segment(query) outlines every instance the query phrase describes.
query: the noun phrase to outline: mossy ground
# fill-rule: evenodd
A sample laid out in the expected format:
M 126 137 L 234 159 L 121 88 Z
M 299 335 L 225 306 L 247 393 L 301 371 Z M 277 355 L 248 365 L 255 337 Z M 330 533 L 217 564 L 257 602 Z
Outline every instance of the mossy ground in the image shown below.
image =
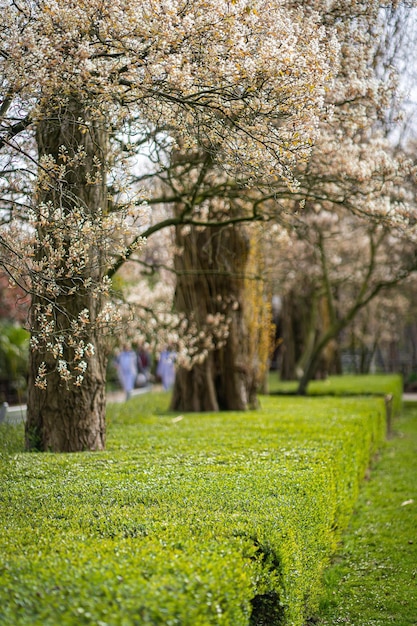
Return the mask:
M 355 626 L 413 626 L 417 624 L 417 403 L 405 403 L 401 416 L 395 420 L 393 434 L 374 463 L 368 478 L 362 488 L 353 517 L 331 568 L 326 572 L 327 594 L 322 603 L 319 622 L 320 626 L 333 626 L 339 624 Z

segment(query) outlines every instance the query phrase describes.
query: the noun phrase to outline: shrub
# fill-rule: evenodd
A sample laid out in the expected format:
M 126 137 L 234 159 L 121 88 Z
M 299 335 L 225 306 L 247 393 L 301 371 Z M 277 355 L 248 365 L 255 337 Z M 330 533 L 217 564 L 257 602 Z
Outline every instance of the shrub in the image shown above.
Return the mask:
M 308 390 L 308 395 L 313 396 L 321 396 L 325 395 L 334 396 L 345 396 L 374 395 L 383 397 L 393 395 L 393 411 L 394 415 L 399 415 L 402 407 L 403 380 L 401 375 L 393 374 L 374 374 L 372 375 L 353 375 L 331 376 L 324 380 L 314 380 L 309 383 Z M 294 394 L 298 385 L 297 381 L 280 381 L 276 372 L 271 372 L 269 378 L 269 387 L 270 393 L 283 395 L 288 394 Z
M 176 415 L 165 411 L 167 396 L 160 392 L 136 397 L 127 403 L 110 406 L 108 448 L 106 452 L 63 455 L 17 453 L 14 438 L 9 438 L 1 457 L 0 547 L 3 557 L 0 579 L 0 623 L 42 626 L 94 624 L 98 626 L 168 625 L 195 626 L 283 625 L 301 626 L 317 607 L 322 572 L 351 513 L 369 459 L 384 439 L 385 409 L 382 398 L 294 398 L 262 397 L 261 408 L 256 412 Z M 0 435 L 8 432 L 9 426 L 1 426 Z
M 4 321 L 0 323 L 0 402 L 6 401 L 10 403 L 23 402 L 26 392 L 28 363 L 29 333 L 20 326 Z

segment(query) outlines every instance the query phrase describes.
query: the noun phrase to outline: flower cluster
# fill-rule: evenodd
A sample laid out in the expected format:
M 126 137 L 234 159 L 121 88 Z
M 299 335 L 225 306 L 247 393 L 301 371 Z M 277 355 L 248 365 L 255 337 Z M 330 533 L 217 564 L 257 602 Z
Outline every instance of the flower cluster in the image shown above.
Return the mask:
M 43 356 L 35 383 L 40 388 L 46 388 L 49 372 L 56 371 L 62 381 L 78 386 L 82 384 L 89 360 L 94 356 L 96 343 L 101 346 L 106 336 L 121 319 L 117 308 L 110 300 L 111 282 L 106 273 L 114 258 L 125 254 L 126 246 L 125 238 L 135 236 L 138 226 L 132 207 L 124 206 L 121 210 L 109 212 L 106 206 L 90 208 L 72 193 L 68 182 L 77 170 L 86 170 L 87 155 L 81 146 L 71 158 L 65 146 L 60 146 L 57 159 L 48 154 L 40 159 L 41 172 L 37 180 L 37 200 L 27 212 L 27 227 L 23 230 L 18 222 L 12 221 L 2 231 L 3 250 L 2 261 L 11 276 L 19 276 L 19 283 L 32 297 L 31 320 L 31 348 Z M 139 250 L 145 243 L 138 236 L 135 247 Z M 95 168 L 100 169 L 96 159 Z
M 177 353 L 176 363 L 182 367 L 190 369 L 196 364 L 204 362 L 209 353 L 224 346 L 228 338 L 232 311 L 237 308 L 237 303 L 230 298 L 223 301 L 219 295 L 215 303 L 219 311 L 212 313 L 207 313 L 202 321 L 194 313 L 187 314 L 174 311 L 172 307 L 175 286 L 173 281 L 159 281 L 153 289 L 146 280 L 139 280 L 126 291 L 126 301 L 120 304 L 118 309 L 121 314 L 120 326 L 114 336 L 119 345 L 127 341 L 133 344 L 146 343 L 155 354 L 162 351 L 166 345 L 174 345 Z
M 189 146 L 204 146 L 217 153 L 222 165 L 231 171 L 265 177 L 272 171 L 291 181 L 295 162 L 307 157 L 316 136 L 326 88 L 330 83 L 337 56 L 337 41 L 327 37 L 318 13 L 310 13 L 307 20 L 301 7 L 292 10 L 275 0 L 231 1 L 199 0 L 186 4 L 179 0 L 158 0 L 150 5 L 141 1 L 116 0 L 105 9 L 101 0 L 71 0 L 63 4 L 54 0 L 33 4 L 27 2 L 27 10 L 21 12 L 13 2 L 3 7 L 0 30 L 4 36 L 3 57 L 10 93 L 16 94 L 32 108 L 31 117 L 43 119 L 58 98 L 65 98 L 77 93 L 80 100 L 88 101 L 91 115 L 96 118 L 112 111 L 121 121 L 130 109 L 144 121 L 170 129 L 171 135 Z M 82 120 L 84 131 L 88 133 L 88 123 Z

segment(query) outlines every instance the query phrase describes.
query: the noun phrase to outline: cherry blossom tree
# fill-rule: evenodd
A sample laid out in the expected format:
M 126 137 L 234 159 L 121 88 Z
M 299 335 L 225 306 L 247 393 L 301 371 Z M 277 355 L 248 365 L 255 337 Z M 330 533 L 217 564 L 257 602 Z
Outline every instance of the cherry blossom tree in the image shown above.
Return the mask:
M 13 2 L 4 0 L 0 3 L 1 157 L 4 180 L 1 197 L 4 220 L 1 235 L 1 263 L 11 277 L 32 296 L 31 328 L 32 340 L 26 437 L 28 448 L 62 451 L 104 448 L 105 442 L 105 398 L 106 330 L 119 321 L 119 311 L 109 300 L 110 280 L 129 258 L 133 258 L 142 241 L 166 227 L 198 224 L 194 211 L 198 197 L 192 196 L 172 216 L 158 223 L 146 224 L 138 207 L 147 196 L 139 191 L 132 198 L 128 185 L 132 154 L 131 137 L 140 138 L 144 146 L 157 131 L 171 151 L 177 145 L 202 155 L 200 178 L 207 163 L 214 164 L 228 177 L 251 189 L 278 177 L 288 189 L 294 186 L 294 166 L 307 159 L 317 135 L 318 122 L 335 55 L 327 50 L 329 40 L 317 13 L 306 19 L 302 8 L 292 8 L 279 2 L 197 0 L 191 4 L 176 0 L 112 2 L 73 0 L 64 4 L 51 0 Z
M 348 364 L 349 370 L 359 374 L 368 374 L 372 370 L 391 372 L 399 372 L 398 367 L 391 370 L 391 365 L 398 365 L 387 362 L 386 355 L 399 346 L 405 332 L 409 327 L 411 309 L 410 302 L 406 295 L 406 284 L 410 281 L 405 281 L 405 285 L 401 283 L 397 288 L 390 289 L 387 293 L 382 292 L 371 301 L 355 317 L 340 339 L 341 346 L 350 361 Z
M 264 220 L 280 221 L 286 213 L 298 212 L 305 225 L 309 227 L 308 211 L 314 206 L 314 211 L 336 212 L 339 206 L 345 207 L 353 213 L 384 224 L 386 229 L 409 229 L 414 197 L 406 189 L 405 181 L 411 168 L 406 156 L 393 150 L 392 144 L 387 139 L 387 129 L 392 128 L 398 110 L 396 103 L 398 96 L 396 77 L 390 65 L 397 54 L 399 27 L 409 15 L 409 7 L 371 2 L 364 5 L 356 3 L 341 8 L 336 3 L 314 4 L 314 10 L 319 9 L 330 32 L 336 32 L 343 51 L 341 64 L 335 80 L 327 94 L 329 115 L 323 117 L 320 132 L 308 161 L 296 169 L 298 185 L 290 190 L 278 175 L 268 188 L 258 189 L 252 195 L 245 190 L 245 199 L 250 214 Z M 196 162 L 204 163 L 205 169 L 200 169 L 201 177 L 194 176 L 193 181 L 198 180 L 198 191 L 191 197 L 206 198 L 206 205 L 220 191 L 220 198 L 230 197 L 235 207 L 239 204 L 240 189 L 228 180 L 208 174 L 211 164 L 201 156 Z M 328 340 L 321 351 L 322 369 L 326 371 L 330 360 L 336 356 L 337 344 L 334 337 Z M 201 277 L 204 273 L 204 266 L 198 253 L 204 246 L 198 246 L 189 238 L 188 258 L 198 259 L 198 270 Z M 198 290 L 199 276 L 195 274 L 187 302 L 189 310 L 205 299 L 192 297 Z M 319 303 L 323 328 L 328 329 L 331 315 L 328 302 L 322 297 Z M 192 398 L 193 373 L 199 381 L 207 381 L 207 369 L 204 374 L 195 372 L 186 375 L 188 395 Z M 239 364 L 246 361 L 236 354 L 235 367 L 228 361 L 228 372 L 241 371 L 241 384 L 246 372 Z M 314 283 L 309 286 L 311 301 L 306 301 L 306 312 L 316 311 Z M 183 154 L 181 162 L 188 174 L 196 169 L 191 160 L 187 161 Z M 170 169 L 170 180 L 178 182 L 177 173 Z M 197 398 L 204 395 L 196 382 Z M 236 265 L 235 275 L 242 273 L 242 266 Z M 245 308 L 241 297 L 236 297 L 240 308 Z M 234 351 L 231 342 L 227 346 L 228 354 Z M 309 343 L 316 331 L 312 324 Z M 305 3 L 306 12 L 312 8 L 312 3 Z M 204 181 L 210 181 L 207 189 L 204 195 Z M 184 290 L 184 281 L 179 281 L 179 289 Z M 178 189 L 178 183 L 172 193 L 174 198 Z M 364 238 L 368 237 L 364 222 Z M 304 351 L 304 359 L 308 359 L 308 352 Z M 179 403 L 177 407 L 183 410 L 185 406 Z M 213 370 L 222 371 L 218 364 Z M 202 242 L 201 234 L 195 240 Z M 205 265 L 206 271 L 214 269 Z M 306 318 L 299 323 L 306 325 Z M 230 280 L 230 292 L 234 288 Z M 236 214 L 243 215 L 242 209 Z
M 320 134 L 307 164 L 297 175 L 299 187 L 288 200 L 270 204 L 270 216 L 297 215 L 297 236 L 290 239 L 303 259 L 308 247 L 308 263 L 302 275 L 293 268 L 299 280 L 290 290 L 291 279 L 284 290 L 284 326 L 298 342 L 298 346 L 292 341 L 283 343 L 285 353 L 284 366 L 290 366 L 287 375 L 294 375 L 297 367 L 300 378 L 299 392 L 305 393 L 308 380 L 321 369 L 328 370 L 331 361 L 338 372 L 337 355 L 337 325 L 343 327 L 386 286 L 395 284 L 414 270 L 413 249 L 415 238 L 415 195 L 413 165 L 406 153 L 396 148 L 390 139 L 399 111 L 399 96 L 397 75 L 393 70 L 393 63 L 405 52 L 401 41 L 406 33 L 405 26 L 412 5 L 370 2 L 365 4 L 354 3 L 341 7 L 332 4 L 323 9 L 323 19 L 328 27 L 336 29 L 341 48 L 341 61 L 339 71 L 327 95 L 332 114 L 323 120 Z M 346 241 L 351 228 L 345 210 L 358 217 L 363 216 L 367 221 L 356 221 L 357 243 L 359 254 L 367 273 L 355 276 L 342 245 L 344 235 L 338 238 L 332 220 L 339 224 L 346 224 Z M 352 276 L 346 270 L 343 283 L 337 280 L 337 272 L 331 262 L 332 257 L 345 259 L 346 266 L 352 270 Z M 393 265 L 398 273 L 393 275 L 390 268 L 391 260 L 380 252 L 388 240 L 396 250 Z M 337 292 L 346 296 L 346 307 L 338 310 L 335 303 Z M 374 268 L 378 265 L 386 272 L 385 279 L 377 278 Z M 328 230 L 316 228 L 321 219 L 328 224 Z M 288 218 L 291 228 L 295 228 L 294 222 Z M 356 283 L 356 292 L 351 289 Z
M 416 242 L 404 237 L 403 231 L 353 215 L 345 210 L 336 212 L 312 211 L 307 220 L 304 215 L 303 224 L 294 224 L 293 232 L 284 230 L 281 234 L 280 265 L 281 279 L 274 270 L 276 284 L 274 288 L 284 295 L 284 315 L 288 315 L 285 307 L 300 306 L 304 314 L 298 336 L 299 350 L 293 365 L 294 373 L 299 379 L 298 394 L 306 393 L 308 383 L 316 374 L 319 368 L 324 369 L 324 373 L 330 373 L 332 357 L 339 344 L 341 332 L 351 326 L 356 317 L 358 325 L 364 318 L 364 313 L 372 304 L 383 303 L 397 287 L 417 270 Z M 289 355 L 284 354 L 282 359 L 291 358 L 292 339 L 286 329 L 283 339 L 284 347 L 288 345 Z

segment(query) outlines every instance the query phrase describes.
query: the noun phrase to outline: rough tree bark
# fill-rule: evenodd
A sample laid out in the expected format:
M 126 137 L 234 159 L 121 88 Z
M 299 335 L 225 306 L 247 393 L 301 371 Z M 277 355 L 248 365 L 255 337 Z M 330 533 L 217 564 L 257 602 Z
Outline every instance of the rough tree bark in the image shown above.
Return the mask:
M 178 367 L 171 404 L 172 410 L 183 411 L 243 410 L 255 403 L 256 393 L 255 375 L 252 363 L 248 362 L 248 338 L 244 315 L 244 274 L 249 252 L 249 239 L 242 225 L 201 229 L 192 228 L 185 236 L 180 226 L 176 232 L 177 243 L 183 250 L 181 255 L 176 256 L 175 266 L 178 273 L 176 293 L 176 309 L 188 315 L 192 312 L 198 324 L 202 326 L 206 321 L 207 315 L 223 312 L 225 305 L 231 319 L 230 332 L 224 347 L 214 350 L 202 364 L 195 364 L 191 370 Z
M 103 449 L 105 444 L 105 382 L 107 355 L 101 338 L 94 330 L 95 318 L 102 305 L 101 298 L 93 296 L 90 289 L 81 287 L 70 296 L 66 292 L 70 279 L 61 278 L 63 293 L 57 297 L 54 303 L 56 333 L 68 328 L 71 320 L 76 319 L 81 311 L 89 309 L 91 330 L 83 338 L 85 342 L 91 342 L 95 348 L 95 354 L 89 358 L 83 384 L 79 387 L 62 381 L 56 369 L 56 362 L 51 356 L 40 351 L 30 351 L 27 418 L 25 429 L 26 448 L 30 450 L 65 452 Z M 98 210 L 106 210 L 107 197 L 105 171 L 107 134 L 100 124 L 89 118 L 83 106 L 74 98 L 38 123 L 37 134 L 39 156 L 52 155 L 56 162 L 60 163 L 59 148 L 65 145 L 70 159 L 81 149 L 86 153 L 82 164 L 70 166 L 65 174 L 64 185 L 59 190 L 53 186 L 39 190 L 38 202 L 50 202 L 55 206 L 59 206 L 68 214 L 78 207 L 93 218 Z M 103 270 L 99 250 L 92 240 L 90 250 L 90 256 L 82 275 L 77 277 L 77 283 L 81 284 L 83 279 L 92 278 L 93 282 L 100 280 Z M 48 371 L 48 386 L 44 391 L 35 385 L 38 369 L 42 362 L 46 363 Z M 93 183 L 87 181 L 86 173 L 95 171 L 98 162 L 102 165 L 101 177 Z M 70 362 L 74 356 L 73 349 L 66 344 L 62 358 Z M 35 296 L 32 303 L 32 312 L 38 303 L 45 304 L 40 298 Z M 39 328 L 36 316 L 32 314 L 34 335 Z M 46 234 L 40 230 L 39 235 L 41 239 Z

